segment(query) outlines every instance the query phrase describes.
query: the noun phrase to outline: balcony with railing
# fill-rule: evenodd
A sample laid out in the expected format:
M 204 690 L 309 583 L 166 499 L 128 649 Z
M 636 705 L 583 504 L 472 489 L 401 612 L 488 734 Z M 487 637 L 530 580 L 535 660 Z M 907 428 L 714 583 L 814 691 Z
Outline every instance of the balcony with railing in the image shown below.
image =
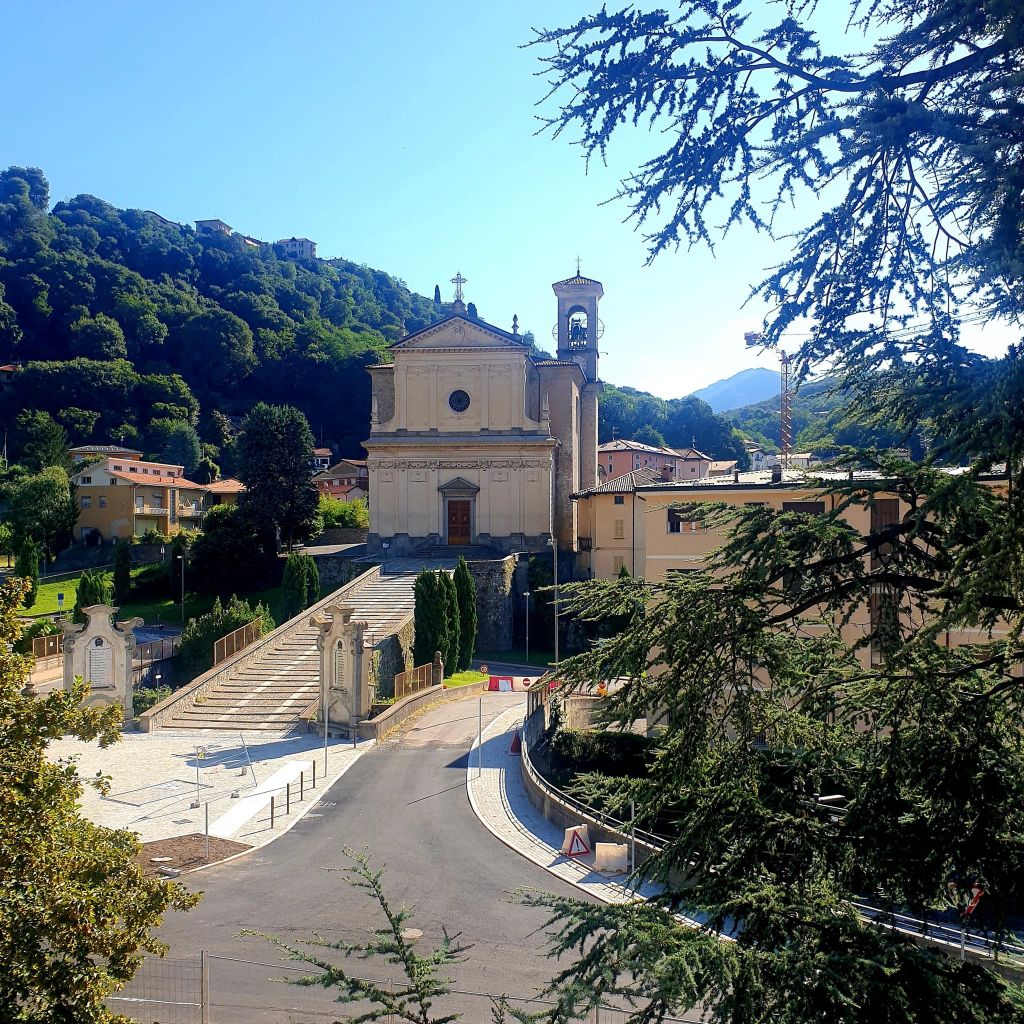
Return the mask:
M 203 513 L 202 506 L 197 503 L 193 504 L 185 504 L 177 506 L 177 514 L 179 518 L 185 518 L 198 519 L 202 517 Z
M 169 513 L 169 509 L 159 506 L 146 505 L 142 504 L 137 504 L 134 512 L 138 515 L 146 515 L 167 516 Z

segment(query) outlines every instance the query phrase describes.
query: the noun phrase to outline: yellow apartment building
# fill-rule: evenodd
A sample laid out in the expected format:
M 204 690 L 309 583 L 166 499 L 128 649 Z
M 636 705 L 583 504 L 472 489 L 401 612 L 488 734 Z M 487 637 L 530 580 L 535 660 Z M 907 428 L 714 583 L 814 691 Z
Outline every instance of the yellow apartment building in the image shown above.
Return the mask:
M 830 485 L 850 479 L 846 474 L 822 472 L 813 475 L 790 471 L 780 479 L 773 479 L 772 473 L 734 473 L 731 477 L 672 482 L 644 479 L 640 470 L 574 495 L 580 527 L 580 548 L 577 558 L 577 570 L 582 577 L 612 579 L 624 565 L 632 575 L 656 582 L 676 574 L 702 569 L 709 554 L 725 541 L 722 529 L 708 529 L 700 512 L 701 503 L 721 503 L 740 506 L 768 506 L 780 512 L 791 511 L 820 514 L 835 508 L 841 498 L 825 492 Z M 862 537 L 902 518 L 908 509 L 897 496 L 878 493 L 871 508 L 854 505 L 845 512 L 845 519 Z M 843 632 L 850 644 L 863 637 L 881 611 L 882 593 L 857 608 Z M 963 630 L 945 637 L 948 646 L 982 640 L 977 630 Z M 873 473 L 856 473 L 853 478 L 875 483 L 879 478 Z M 864 652 L 865 659 L 875 659 L 877 652 Z M 999 487 L 1000 478 L 994 477 L 987 482 Z M 809 633 L 822 628 L 807 624 Z
M 144 461 L 133 452 L 105 456 L 102 462 L 84 466 L 71 476 L 76 486 L 79 516 L 76 528 L 77 538 L 84 542 L 99 536 L 105 541 L 141 536 L 150 530 L 170 536 L 185 528 L 194 529 L 200 526 L 204 509 L 205 487 L 183 477 L 183 466 Z

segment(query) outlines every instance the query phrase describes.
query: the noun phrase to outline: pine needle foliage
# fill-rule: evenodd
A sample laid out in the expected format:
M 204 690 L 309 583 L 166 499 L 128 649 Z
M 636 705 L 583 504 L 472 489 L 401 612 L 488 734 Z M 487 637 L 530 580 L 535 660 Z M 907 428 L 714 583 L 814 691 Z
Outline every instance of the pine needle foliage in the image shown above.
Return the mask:
M 422 570 L 414 582 L 414 635 L 413 658 L 415 666 L 431 663 L 437 651 L 445 657 L 448 645 L 447 632 L 447 599 L 441 588 L 437 573 L 430 570 Z
M 75 605 L 73 611 L 73 618 L 75 622 L 83 623 L 85 619 L 84 609 L 94 605 L 110 605 L 113 599 L 110 578 L 104 571 L 97 569 L 87 569 L 82 572 L 78 582 Z
M 265 933 L 246 929 L 241 935 L 255 935 L 268 939 L 291 959 L 316 968 L 318 972 L 286 980 L 298 986 L 340 990 L 335 1000 L 343 1004 L 370 1003 L 370 1009 L 345 1019 L 357 1024 L 378 1021 L 404 1021 L 410 1024 L 450 1024 L 460 1018 L 460 1014 L 433 1015 L 434 1001 L 450 991 L 450 982 L 443 972 L 464 961 L 467 948 L 443 930 L 441 943 L 425 956 L 418 953 L 407 933 L 413 912 L 404 906 L 394 908 L 384 891 L 383 870 L 372 868 L 369 855 L 345 848 L 345 853 L 352 863 L 348 867 L 324 869 L 343 872 L 352 886 L 365 891 L 382 913 L 386 923 L 372 932 L 375 937 L 361 943 L 332 942 L 318 938 L 302 939 L 301 946 L 291 945 Z M 346 966 L 329 957 L 331 951 L 362 962 L 373 959 L 398 968 L 405 979 L 396 983 L 371 981 L 353 976 Z
M 756 0 L 685 0 L 675 9 L 604 8 L 569 25 L 535 33 L 550 91 L 546 126 L 555 137 L 572 132 L 587 158 L 605 159 L 622 135 L 650 127 L 656 153 L 624 178 L 617 193 L 649 244 L 650 258 L 681 245 L 713 245 L 733 228 L 753 229 L 773 239 L 782 258 L 752 290 L 767 309 L 761 340 L 770 348 L 798 332 L 805 338 L 794 359 L 799 375 L 826 371 L 859 402 L 861 423 L 876 422 L 910 437 L 935 406 L 945 406 L 933 431 L 951 451 L 981 455 L 992 439 L 987 423 L 1019 421 L 1024 375 L 1017 346 L 1001 360 L 987 360 L 962 345 L 961 327 L 1000 315 L 1017 325 L 1024 305 L 1024 119 L 1020 100 L 1024 63 L 1024 5 L 1006 0 L 847 0 L 845 32 L 826 31 L 839 3 L 784 0 L 767 8 Z M 1018 427 L 1016 449 L 1019 457 L 1024 440 Z
M 456 585 L 451 574 L 443 570 L 438 570 L 438 585 L 444 599 L 447 644 L 443 653 L 446 675 L 451 675 L 458 671 L 458 666 L 461 648 L 460 641 L 461 635 L 460 612 Z
M 947 474 L 884 456 L 871 479 L 844 480 L 826 489 L 826 515 L 705 503 L 704 522 L 725 532 L 725 541 L 701 570 L 657 583 L 620 579 L 565 586 L 568 614 L 595 620 L 629 613 L 628 627 L 558 666 L 566 688 L 586 690 L 596 677 L 625 680 L 606 700 L 607 720 L 624 729 L 645 718 L 658 737 L 648 775 L 627 780 L 600 779 L 607 802 L 635 800 L 639 826 L 663 833 L 665 847 L 639 870 L 666 890 L 654 904 L 596 909 L 575 901 L 530 895 L 526 901 L 551 908 L 552 951 L 585 954 L 556 978 L 551 992 L 573 1013 L 607 995 L 635 999 L 634 1022 L 655 1020 L 705 1004 L 714 1021 L 774 1024 L 1021 1020 L 1021 992 L 988 965 L 965 963 L 861 917 L 856 904 L 868 902 L 884 922 L 902 910 L 930 920 L 978 879 L 986 890 L 975 920 L 1013 952 L 1012 919 L 1024 904 L 1024 686 L 1017 667 L 1024 661 L 1021 535 L 1013 529 L 1007 490 L 986 485 L 976 472 Z M 903 517 L 870 533 L 855 530 L 880 496 L 894 494 L 906 504 Z M 893 614 L 874 616 L 852 646 L 840 632 L 882 592 Z M 945 633 L 979 626 L 976 643 L 947 647 Z M 691 928 L 671 916 L 679 911 L 700 924 Z
M 120 605 L 127 601 L 131 590 L 131 564 L 130 547 L 128 543 L 121 543 L 116 546 L 114 554 L 113 585 L 113 597 L 115 602 Z
M 465 558 L 460 555 L 454 575 L 454 582 L 457 595 L 460 629 L 458 670 L 463 671 L 469 668 L 475 649 L 478 626 L 476 595 L 476 585 Z

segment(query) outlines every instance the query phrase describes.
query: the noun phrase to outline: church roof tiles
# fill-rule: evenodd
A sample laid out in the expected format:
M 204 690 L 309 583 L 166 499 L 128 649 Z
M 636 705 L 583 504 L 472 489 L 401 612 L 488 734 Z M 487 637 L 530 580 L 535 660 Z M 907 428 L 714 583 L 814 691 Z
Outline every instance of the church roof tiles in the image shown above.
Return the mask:
M 642 467 L 588 489 L 576 493 L 572 497 L 576 498 L 589 496 L 594 494 L 617 493 L 633 493 L 638 487 L 661 483 L 663 478 L 657 473 Z
M 578 273 L 574 276 L 557 282 L 554 285 L 601 285 L 599 281 L 589 278 Z

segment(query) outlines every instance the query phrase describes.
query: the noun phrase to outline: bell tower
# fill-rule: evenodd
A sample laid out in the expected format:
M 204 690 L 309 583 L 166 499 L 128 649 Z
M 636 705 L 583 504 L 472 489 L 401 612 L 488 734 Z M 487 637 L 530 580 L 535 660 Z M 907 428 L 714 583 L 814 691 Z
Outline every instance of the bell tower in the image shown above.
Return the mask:
M 557 356 L 559 360 L 574 361 L 580 365 L 588 382 L 598 382 L 598 342 L 603 332 L 603 326 L 598 317 L 598 303 L 603 294 L 603 286 L 600 282 L 581 275 L 577 261 L 577 274 L 573 277 L 554 283 L 552 287 L 558 302 L 557 321 L 555 333 L 557 341 Z

